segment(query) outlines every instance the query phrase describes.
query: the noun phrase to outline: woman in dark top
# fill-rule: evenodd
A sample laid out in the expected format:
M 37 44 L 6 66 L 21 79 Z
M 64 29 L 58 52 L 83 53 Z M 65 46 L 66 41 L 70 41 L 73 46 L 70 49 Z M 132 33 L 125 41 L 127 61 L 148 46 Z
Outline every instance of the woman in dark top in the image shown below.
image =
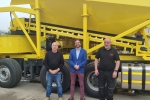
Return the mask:
M 61 70 L 64 65 L 64 61 L 62 53 L 57 51 L 58 47 L 58 45 L 55 41 L 53 44 L 52 42 L 52 51 L 47 52 L 45 58 L 44 62 L 43 63 L 47 70 L 46 77 L 47 85 L 46 92 L 46 96 L 45 100 L 50 100 L 50 96 L 52 91 L 52 84 L 53 80 L 56 82 L 58 90 L 58 96 L 59 100 L 62 100 L 62 91 L 61 76 Z

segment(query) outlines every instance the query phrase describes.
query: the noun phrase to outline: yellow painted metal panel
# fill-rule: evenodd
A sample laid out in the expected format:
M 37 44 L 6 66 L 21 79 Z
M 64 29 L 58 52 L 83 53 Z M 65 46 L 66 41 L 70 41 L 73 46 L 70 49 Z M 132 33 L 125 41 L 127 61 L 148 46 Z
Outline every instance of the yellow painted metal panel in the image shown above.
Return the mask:
M 35 53 L 34 49 L 32 47 L 27 39 L 24 35 L 20 36 L 22 35 L 1 35 L 0 38 L 0 55 L 3 54 L 8 53 L 6 54 L 10 53 L 8 54 L 14 53 L 12 54 L 18 53 L 16 54 L 21 53 Z M 35 43 L 35 36 L 31 36 L 34 43 Z
M 144 0 L 144 2 L 141 0 L 137 0 L 139 1 L 135 0 L 130 1 L 128 0 L 85 0 L 88 1 L 94 1 L 101 2 L 110 3 L 121 4 L 130 5 L 141 6 L 150 7 L 150 5 L 147 3 L 150 2 L 149 0 Z
M 41 43 L 40 38 L 41 34 L 41 30 L 40 17 L 40 11 L 39 7 L 40 3 L 39 0 L 35 0 L 35 6 L 36 10 L 35 8 L 36 16 L 36 39 L 37 43 L 36 41 L 37 45 L 37 55 L 40 56 L 41 48 Z
M 132 80 L 131 82 L 133 83 L 142 84 L 142 81 L 136 80 Z M 150 84 L 150 81 L 145 81 L 146 84 Z M 127 83 L 129 81 L 127 80 L 123 80 L 123 82 Z
M 129 60 L 132 61 L 141 61 L 145 60 L 141 57 L 137 56 L 132 56 L 124 55 L 120 55 L 120 60 L 122 60 L 126 61 L 124 60 L 129 61 Z M 93 61 L 95 59 L 95 55 L 91 55 L 90 57 Z
M 142 72 L 132 72 L 132 75 L 142 75 Z M 122 73 L 127 75 L 128 73 L 129 72 L 124 72 Z
M 24 26 L 21 22 L 17 16 L 15 12 L 12 12 L 12 13 L 16 19 L 20 27 L 24 33 L 27 39 L 32 46 L 33 48 L 36 52 L 37 54 L 37 50 L 35 45 L 31 38 L 28 34 L 24 27 Z
M 142 75 L 142 72 L 132 72 L 132 75 Z M 150 76 L 150 73 L 147 73 L 146 71 L 146 76 Z M 128 72 L 124 72 L 122 73 L 128 75 Z
M 26 59 L 33 58 L 37 59 L 35 58 L 40 59 L 44 59 L 45 57 L 46 50 L 45 52 L 45 50 L 41 50 L 40 54 L 41 56 L 40 57 L 36 54 L 18 54 L 20 55 L 16 54 L 12 53 L 11 55 L 11 52 L 9 56 L 11 57 L 9 58 L 28 58 Z M 63 55 L 64 59 L 68 59 L 69 58 L 69 54 L 65 54 Z M 5 58 L 5 54 L 1 55 L 0 53 L 0 58 Z M 6 54 L 7 54 L 7 53 L 6 52 Z
M 14 6 L 11 6 L 7 7 L 0 7 L 0 12 L 8 12 L 13 11 L 22 12 L 26 13 L 35 14 L 34 10 L 32 9 L 19 7 Z
M 86 3 L 89 17 L 88 18 L 88 30 L 93 30 L 103 32 L 111 33 L 115 34 L 119 34 L 143 22 L 150 18 L 150 12 L 149 14 L 150 8 L 150 0 L 140 0 L 131 0 L 133 1 L 125 0 L 39 0 L 40 2 L 41 13 L 40 11 L 41 18 L 41 22 L 56 24 L 73 27 L 77 28 L 81 28 L 83 27 L 82 22 L 82 17 L 81 17 L 83 9 L 82 10 L 83 3 Z M 36 0 L 12 0 L 11 4 L 31 4 L 32 8 L 34 8 L 35 7 L 34 2 Z
M 16 19 L 13 19 L 10 23 L 10 29 L 12 30 L 15 29 L 13 30 L 19 29 L 17 30 L 21 29 L 21 28 Z M 23 18 L 19 18 L 19 19 L 22 24 L 24 28 L 25 26 L 25 19 Z M 11 29 L 12 28 L 14 29 Z

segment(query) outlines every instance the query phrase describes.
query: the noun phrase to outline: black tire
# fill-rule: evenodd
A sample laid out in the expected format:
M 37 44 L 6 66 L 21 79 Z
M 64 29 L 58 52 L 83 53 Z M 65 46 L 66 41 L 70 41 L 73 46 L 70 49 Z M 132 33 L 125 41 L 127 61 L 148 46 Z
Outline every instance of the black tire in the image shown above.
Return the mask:
M 94 62 L 92 62 L 88 64 L 85 66 L 85 76 L 84 80 L 85 92 L 88 96 L 96 98 L 100 97 L 99 96 L 98 81 L 98 77 L 94 75 Z
M 0 86 L 6 88 L 10 88 L 16 86 L 20 81 L 22 76 L 22 72 L 21 67 L 17 61 L 13 59 L 7 58 L 3 59 L 1 59 L 0 62 Z
M 69 72 L 70 66 L 69 61 L 67 60 L 65 60 L 64 63 L 68 70 Z M 70 75 L 70 74 L 69 73 L 69 75 Z
M 17 77 L 18 75 L 17 80 L 14 86 L 16 86 L 20 81 L 22 77 L 22 71 L 21 66 L 15 59 L 11 59 L 17 70 L 16 69 L 17 73 Z M 9 58 L 8 57 L 8 59 L 9 59 Z
M 46 71 L 47 73 L 45 66 L 42 66 L 40 73 L 40 81 L 43 87 L 46 89 L 46 83 L 47 85 L 46 80 Z
M 63 77 L 62 82 L 63 92 L 64 92 L 69 88 L 70 84 L 70 74 L 68 69 L 68 65 L 65 61 L 64 68 L 63 66 L 61 73 L 62 71 L 62 77 L 63 75 L 62 79 Z M 47 86 L 46 79 L 46 71 L 47 73 L 45 66 L 43 66 L 40 72 L 40 80 L 44 88 L 46 89 L 46 84 Z M 57 91 L 57 86 L 55 85 L 51 85 L 53 86 L 52 91 L 54 93 L 58 92 Z

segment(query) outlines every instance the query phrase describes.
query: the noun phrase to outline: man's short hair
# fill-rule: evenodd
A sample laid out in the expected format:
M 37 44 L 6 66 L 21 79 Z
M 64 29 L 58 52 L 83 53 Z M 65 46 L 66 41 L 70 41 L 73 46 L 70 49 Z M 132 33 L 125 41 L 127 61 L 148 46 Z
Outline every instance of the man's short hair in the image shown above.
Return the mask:
M 75 41 L 73 42 L 80 41 L 81 43 L 81 40 L 79 39 L 75 39 Z

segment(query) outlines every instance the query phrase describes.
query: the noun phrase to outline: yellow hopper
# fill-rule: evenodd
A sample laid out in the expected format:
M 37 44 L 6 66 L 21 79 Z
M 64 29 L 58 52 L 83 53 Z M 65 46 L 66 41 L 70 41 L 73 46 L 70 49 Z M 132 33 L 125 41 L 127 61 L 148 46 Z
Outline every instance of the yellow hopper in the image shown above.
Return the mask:
M 49 23 L 52 24 L 65 26 L 82 29 L 83 25 L 82 24 L 83 4 L 87 4 L 87 11 L 89 16 L 88 19 L 88 30 L 92 30 L 100 32 L 116 34 L 119 34 L 143 22 L 150 18 L 150 0 L 131 0 L 133 1 L 125 0 L 39 0 L 40 2 L 40 8 L 41 8 L 40 12 L 41 18 L 41 22 Z M 32 8 L 34 8 L 35 0 L 12 0 L 11 3 L 12 5 L 21 4 L 30 4 Z

